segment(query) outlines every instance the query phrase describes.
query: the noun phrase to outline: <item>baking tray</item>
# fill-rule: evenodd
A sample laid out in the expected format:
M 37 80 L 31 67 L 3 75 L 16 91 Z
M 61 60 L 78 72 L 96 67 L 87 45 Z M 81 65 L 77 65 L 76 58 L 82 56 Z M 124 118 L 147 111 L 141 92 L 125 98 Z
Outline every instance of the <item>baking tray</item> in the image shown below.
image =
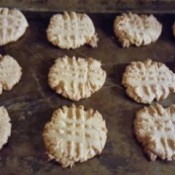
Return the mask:
M 45 32 L 50 18 L 53 13 L 24 12 L 30 25 L 25 34 L 19 41 L 0 48 L 0 54 L 8 54 L 14 57 L 21 65 L 23 74 L 20 83 L 15 86 L 11 91 L 5 92 L 0 96 L 0 105 L 4 105 L 8 109 L 12 122 L 12 133 L 8 142 L 0 152 L 0 175 L 56 175 L 60 174 L 69 175 L 127 175 L 175 175 L 175 163 L 158 160 L 154 162 L 149 161 L 143 152 L 141 145 L 137 142 L 133 133 L 133 123 L 136 111 L 144 107 L 144 105 L 136 103 L 126 95 L 121 83 L 122 74 L 125 68 L 131 61 L 136 60 L 142 61 L 149 58 L 166 63 L 175 73 L 175 40 L 173 36 L 171 27 L 175 19 L 175 15 L 167 14 L 166 15 L 160 14 L 156 16 L 163 25 L 163 31 L 161 36 L 157 42 L 144 47 L 132 47 L 125 49 L 121 47 L 114 35 L 113 30 L 113 22 L 117 14 L 89 14 L 93 21 L 100 39 L 97 48 L 93 48 L 86 46 L 73 50 L 62 50 L 50 44 L 47 40 Z M 42 138 L 42 133 L 45 123 L 49 121 L 54 110 L 63 105 L 70 106 L 73 102 L 58 95 L 51 90 L 47 82 L 47 77 L 49 68 L 54 62 L 56 58 L 65 55 L 83 57 L 92 57 L 99 60 L 103 63 L 103 68 L 107 73 L 107 77 L 104 87 L 89 98 L 73 103 L 77 105 L 83 104 L 87 110 L 91 107 L 100 111 L 106 121 L 108 132 L 107 142 L 102 154 L 84 163 L 78 163 L 72 168 L 64 169 L 53 161 L 48 162 Z M 166 107 L 175 102 L 175 95 L 171 94 L 166 100 L 159 102 Z
M 65 0 L 13 0 L 1 0 L 0 2 L 0 6 L 13 8 L 14 7 L 26 11 L 37 11 L 43 12 L 48 11 L 46 12 L 63 11 L 73 11 L 80 12 L 99 13 L 113 13 L 126 11 L 130 10 L 131 11 L 145 12 L 164 13 L 175 13 L 175 0 Z

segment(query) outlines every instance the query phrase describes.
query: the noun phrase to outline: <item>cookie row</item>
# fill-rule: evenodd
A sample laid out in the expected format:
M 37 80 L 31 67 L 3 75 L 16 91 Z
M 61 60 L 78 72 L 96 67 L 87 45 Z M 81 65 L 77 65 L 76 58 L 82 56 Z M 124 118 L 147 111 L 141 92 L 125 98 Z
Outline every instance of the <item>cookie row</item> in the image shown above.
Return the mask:
M 51 88 L 66 98 L 69 98 L 70 100 L 77 101 L 81 99 L 90 97 L 90 96 L 101 88 L 105 82 L 106 77 L 106 73 L 101 67 L 101 62 L 91 58 L 83 59 L 85 58 L 80 58 L 64 56 L 65 57 L 58 58 L 50 69 L 48 75 L 48 82 Z M 150 104 L 154 99 L 158 101 L 161 100 L 166 99 L 169 94 L 175 92 L 175 75 L 164 63 L 154 61 L 149 59 L 143 62 L 139 61 L 130 63 L 123 74 L 122 83 L 126 90 L 126 94 L 137 102 L 146 104 Z M 15 59 L 8 55 L 4 56 L 0 55 L 0 95 L 3 90 L 10 90 L 15 84 L 19 82 L 22 74 L 22 69 Z
M 64 168 L 69 166 L 72 167 L 75 162 L 83 162 L 101 153 L 105 145 L 107 137 L 107 130 L 105 122 L 102 118 L 102 115 L 97 111 L 90 109 L 86 111 L 83 106 L 77 107 L 73 105 L 72 107 L 63 106 L 63 107 L 56 110 L 53 114 L 50 122 L 47 123 L 44 128 L 43 137 L 47 151 L 47 154 L 50 160 L 55 160 L 61 164 Z M 140 110 L 136 114 L 136 118 L 134 122 L 134 131 L 139 142 L 141 142 L 144 148 L 145 153 L 149 156 L 150 160 L 154 161 L 158 157 L 164 160 L 169 160 L 167 161 L 175 160 L 174 152 L 175 148 L 175 138 L 174 134 L 175 126 L 175 105 L 172 105 L 167 108 L 163 108 L 159 103 L 155 105 L 151 105 Z M 0 149 L 7 142 L 8 138 L 11 134 L 11 127 L 10 118 L 7 111 L 4 107 L 0 107 Z
M 172 105 L 166 108 L 162 108 L 164 107 L 157 103 L 155 105 L 151 105 L 140 110 L 136 113 L 136 117 L 134 123 L 134 130 L 137 140 L 141 143 L 144 148 L 145 152 L 152 161 L 156 160 L 158 157 L 164 160 L 169 160 L 167 161 L 175 160 L 175 138 L 174 134 L 175 126 L 175 105 Z M 148 59 L 143 62 L 139 61 L 135 62 L 131 62 L 131 64 L 127 66 L 123 75 L 122 83 L 126 89 L 126 94 L 137 102 L 145 104 L 149 104 L 153 102 L 153 100 L 157 100 L 157 101 L 165 99 L 171 93 L 175 93 L 175 75 L 165 64 Z
M 98 38 L 95 29 L 94 25 L 92 21 L 88 15 L 79 13 L 72 12 L 68 13 L 69 12 L 64 12 L 64 14 L 56 14 L 51 17 L 49 25 L 46 32 L 47 34 L 48 41 L 54 45 L 64 49 L 74 49 L 79 47 L 85 44 L 87 44 L 93 47 L 97 47 Z M 161 34 L 162 30 L 162 24 L 152 15 L 139 15 L 129 12 L 131 13 L 125 13 L 120 16 L 116 16 L 114 23 L 114 32 L 116 36 L 121 43 L 123 47 L 128 47 L 132 45 L 138 46 L 142 46 L 147 45 L 157 40 Z M 27 21 L 23 14 L 18 10 L 16 9 L 0 8 L 0 20 L 1 24 L 0 28 L 1 32 L 0 37 L 0 45 L 2 46 L 14 41 L 18 40 L 25 32 L 27 27 L 29 26 Z M 173 25 L 173 33 L 175 36 L 175 25 Z
M 82 162 L 93 157 L 97 154 L 101 153 L 106 142 L 107 134 L 107 130 L 105 122 L 99 112 L 92 109 L 86 111 L 83 106 L 77 107 L 73 105 L 71 108 L 63 107 L 63 109 L 59 109 L 54 112 L 51 121 L 46 124 L 43 133 L 43 137 L 48 154 L 48 157 L 61 163 L 63 167 L 71 166 L 78 161 Z M 82 98 L 86 98 L 99 89 L 105 83 L 106 73 L 101 68 L 101 63 L 98 61 L 91 58 L 87 60 L 80 58 L 78 59 L 74 58 L 65 57 L 61 59 L 57 59 L 55 63 L 50 70 L 49 75 L 49 85 L 58 92 L 63 94 L 63 96 L 68 97 L 73 100 L 78 100 Z M 9 90 L 20 80 L 22 73 L 21 68 L 14 58 L 8 55 L 4 56 L 4 57 L 0 55 L 0 80 L 1 94 L 3 89 L 5 90 Z M 13 34 L 13 32 L 19 33 L 18 38 L 22 36 L 28 25 L 21 12 L 17 10 L 10 10 L 6 9 L 0 9 L 3 17 L 6 17 L 2 26 L 10 26 L 10 20 L 15 20 L 14 17 L 19 17 L 18 24 L 11 26 L 18 30 L 18 31 L 7 28 L 3 29 L 4 32 L 9 31 L 8 34 L 2 32 L 2 37 L 3 39 L 1 45 L 4 45 L 17 39 Z M 4 107 L 0 107 L 0 150 L 6 142 L 11 134 L 11 127 L 10 118 L 7 111 Z M 75 18 L 75 24 L 78 17 L 82 22 L 82 32 L 87 26 L 88 21 L 92 27 L 93 26 L 91 21 L 87 15 L 77 15 L 73 12 L 71 17 Z M 84 44 L 85 40 L 80 36 L 77 42 L 72 42 L 77 46 Z M 63 45 L 68 42 L 71 44 L 63 35 L 61 42 Z M 92 41 L 89 42 L 95 47 L 96 43 L 95 34 Z M 89 30 L 84 32 L 89 36 L 84 38 L 86 40 L 93 31 Z M 25 22 L 26 25 L 21 26 L 20 24 Z M 70 19 L 67 13 L 68 18 L 64 19 Z M 21 16 L 14 16 L 18 14 Z M 10 39 L 8 35 L 12 36 Z M 23 26 L 23 29 L 19 28 Z M 79 27 L 78 22 L 77 25 Z

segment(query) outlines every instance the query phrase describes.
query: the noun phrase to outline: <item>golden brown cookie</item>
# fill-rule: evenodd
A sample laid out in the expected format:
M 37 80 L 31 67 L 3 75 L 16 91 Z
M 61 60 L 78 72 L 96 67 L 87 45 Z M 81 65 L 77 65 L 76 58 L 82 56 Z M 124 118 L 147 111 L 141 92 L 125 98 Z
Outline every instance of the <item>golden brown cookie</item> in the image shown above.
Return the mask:
M 147 59 L 147 60 L 143 62 L 139 61 L 135 61 L 128 65 L 123 75 L 122 83 L 126 89 L 126 91 L 127 95 L 136 101 L 140 103 L 150 104 L 155 98 L 157 101 L 161 100 L 166 99 L 169 94 L 175 92 L 175 74 L 164 64 L 163 63 L 154 61 L 150 59 Z
M 96 34 L 94 25 L 92 21 L 89 17 L 88 15 L 79 13 L 72 12 L 68 13 L 69 12 L 64 12 L 64 14 L 57 14 L 52 16 L 47 30 L 47 37 L 49 41 L 50 42 L 54 45 L 59 47 L 63 49 L 74 49 L 79 47 L 85 44 L 89 44 L 93 47 L 97 47 L 97 43 L 98 39 Z
M 139 15 L 132 13 L 125 13 L 120 16 L 117 16 L 114 22 L 114 32 L 116 36 L 121 43 L 123 47 L 130 47 L 131 45 L 140 46 L 147 45 L 151 43 L 156 41 L 159 37 L 162 31 L 162 26 L 158 20 L 152 15 Z
M 25 32 L 28 26 L 28 23 L 25 17 L 22 13 L 22 12 L 16 9 L 0 8 L 0 45 L 2 46 L 7 44 L 11 42 L 17 41 Z
M 106 124 L 102 117 L 102 116 L 99 112 L 92 109 L 84 110 L 84 106 L 78 106 L 72 105 L 71 107 L 63 106 L 62 108 L 58 108 L 53 114 L 51 120 L 46 124 L 44 128 L 43 137 L 47 152 L 50 159 L 53 159 L 60 163 L 64 168 L 69 166 L 72 167 L 75 162 L 83 162 L 88 160 L 96 155 L 101 153 L 105 145 L 107 137 L 107 131 Z
M 2 91 L 5 90 L 11 90 L 15 84 L 17 84 L 21 78 L 22 74 L 21 69 L 22 71 L 22 69 L 16 60 L 12 57 L 8 55 L 2 56 L 1 54 L 0 56 L 0 94 L 2 94 Z
M 167 108 L 163 108 L 160 104 L 155 104 L 157 105 L 150 105 L 149 107 L 145 107 L 139 111 L 137 112 L 135 121 L 134 122 L 134 128 L 136 136 L 138 140 L 142 145 L 144 148 L 145 153 L 149 156 L 150 160 L 154 161 L 158 158 L 160 158 L 164 160 L 169 160 L 167 161 L 175 160 L 175 109 L 175 105 L 172 105 Z
M 91 95 L 100 89 L 103 85 L 105 81 L 106 77 L 106 73 L 101 67 L 101 63 L 98 61 L 94 59 L 90 58 L 87 59 L 64 56 L 64 57 L 56 59 L 55 64 L 51 67 L 49 72 L 48 79 L 50 87 L 56 91 L 59 94 L 63 95 L 63 96 L 72 100 L 77 101 L 81 99 L 90 97 Z
M 7 143 L 8 139 L 11 134 L 11 127 L 10 118 L 6 109 L 2 106 L 0 108 L 0 150 L 2 149 L 3 145 Z

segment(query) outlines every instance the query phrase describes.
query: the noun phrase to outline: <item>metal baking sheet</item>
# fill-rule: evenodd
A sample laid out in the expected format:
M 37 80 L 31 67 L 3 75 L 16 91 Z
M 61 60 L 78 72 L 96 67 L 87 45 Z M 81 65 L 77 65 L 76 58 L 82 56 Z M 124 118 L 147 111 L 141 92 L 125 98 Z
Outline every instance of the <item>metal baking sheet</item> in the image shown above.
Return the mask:
M 144 105 L 136 103 L 126 95 L 121 83 L 122 74 L 126 66 L 133 60 L 144 60 L 148 58 L 163 62 L 175 72 L 175 40 L 172 34 L 172 26 L 175 16 L 170 14 L 162 15 L 164 14 L 155 15 L 163 25 L 163 31 L 161 37 L 157 42 L 144 47 L 132 47 L 125 49 L 121 47 L 114 35 L 113 30 L 113 22 L 116 14 L 89 14 L 93 21 L 100 39 L 97 48 L 92 48 L 86 46 L 73 50 L 62 50 L 50 44 L 47 40 L 45 32 L 49 22 L 49 19 L 53 13 L 24 12 L 29 22 L 30 26 L 25 34 L 19 41 L 0 48 L 0 54 L 8 54 L 14 57 L 19 63 L 23 70 L 22 80 L 11 91 L 5 92 L 0 96 L 0 105 L 4 105 L 8 109 L 12 122 L 12 133 L 8 142 L 0 152 L 0 175 L 56 175 L 60 174 L 69 175 L 117 175 L 175 175 L 175 163 L 158 160 L 154 162 L 149 161 L 143 152 L 141 145 L 137 142 L 133 133 L 133 123 L 136 111 L 144 107 Z M 58 95 L 50 89 L 47 80 L 49 68 L 54 62 L 56 58 L 65 55 L 83 57 L 92 57 L 101 61 L 107 73 L 107 78 L 104 87 L 89 98 L 73 103 L 77 105 L 83 104 L 87 110 L 91 107 L 100 111 L 106 121 L 108 130 L 108 136 L 106 145 L 102 154 L 84 163 L 78 163 L 72 168 L 62 169 L 55 161 L 48 162 L 42 138 L 42 133 L 45 123 L 49 121 L 54 110 L 63 105 L 70 106 L 73 102 Z M 171 94 L 166 100 L 159 102 L 166 107 L 175 103 L 175 95 Z
M 0 2 L 0 6 L 7 7 L 15 7 L 19 9 L 28 11 L 53 12 L 63 11 L 67 10 L 68 11 L 84 12 L 95 13 L 113 13 L 126 11 L 130 10 L 131 11 L 144 12 L 165 13 L 175 13 L 175 0 L 65 0 L 14 0 L 1 0 Z

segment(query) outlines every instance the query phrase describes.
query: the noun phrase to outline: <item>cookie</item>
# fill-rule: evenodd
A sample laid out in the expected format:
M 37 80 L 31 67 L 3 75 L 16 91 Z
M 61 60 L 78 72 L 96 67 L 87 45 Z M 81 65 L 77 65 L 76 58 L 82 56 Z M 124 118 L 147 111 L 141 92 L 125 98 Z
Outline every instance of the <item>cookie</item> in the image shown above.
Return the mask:
M 175 21 L 172 27 L 173 33 L 174 37 L 175 35 Z
M 3 145 L 7 143 L 8 139 L 11 134 L 11 127 L 10 118 L 6 109 L 2 106 L 0 108 L 0 150 L 2 149 Z
M 58 94 L 62 94 L 65 98 L 68 98 L 72 100 L 77 101 L 83 98 L 87 98 L 100 89 L 103 85 L 105 81 L 106 77 L 106 73 L 101 67 L 101 63 L 98 61 L 94 59 L 90 58 L 87 59 L 79 58 L 64 56 L 64 57 L 56 59 L 55 63 L 50 69 L 48 76 L 48 81 L 51 88 L 55 90 Z
M 50 23 L 47 30 L 47 35 L 48 41 L 52 43 L 54 45 L 59 47 L 63 49 L 74 49 L 79 47 L 85 44 L 89 44 L 93 47 L 97 47 L 97 43 L 98 39 L 96 34 L 94 25 L 92 21 L 89 17 L 88 15 L 79 13 L 72 12 L 68 13 L 69 12 L 64 12 L 64 14 L 57 14 L 52 16 L 50 20 Z
M 157 105 L 150 105 L 149 107 L 145 107 L 139 111 L 137 112 L 135 121 L 134 122 L 134 128 L 136 136 L 139 142 L 143 145 L 144 149 L 145 152 L 152 161 L 156 160 L 158 158 L 162 158 L 160 159 L 171 161 L 171 160 L 175 160 L 175 133 L 174 135 L 175 127 L 175 105 L 172 105 L 167 108 L 163 108 L 160 104 L 155 104 Z
M 132 45 L 139 46 L 137 47 L 147 45 L 157 40 L 161 34 L 162 30 L 162 24 L 152 15 L 139 15 L 132 13 L 125 13 L 120 16 L 117 16 L 114 22 L 114 32 L 119 41 L 122 45 L 124 47 L 129 47 Z
M 22 13 L 22 12 L 16 9 L 0 8 L 0 46 L 6 45 L 7 44 L 11 42 L 17 41 L 25 32 L 27 27 L 28 27 L 28 23 L 25 17 Z
M 58 108 L 53 114 L 51 120 L 45 125 L 43 133 L 43 137 L 49 159 L 54 160 L 60 163 L 62 167 L 72 167 L 75 162 L 83 162 L 88 160 L 96 155 L 101 153 L 105 145 L 107 137 L 107 131 L 106 124 L 102 117 L 102 116 L 99 112 L 92 109 L 84 110 L 84 106 L 78 106 L 72 105 L 71 107 L 63 106 L 62 108 Z
M 122 82 L 122 83 L 126 89 L 126 94 L 137 102 L 141 103 L 150 104 L 154 99 L 158 101 L 161 100 L 166 99 L 169 94 L 175 92 L 175 75 L 165 64 L 147 59 L 149 60 L 147 60 L 143 62 L 139 61 L 135 62 L 131 62 L 131 64 L 127 66 L 127 67 L 123 75 Z
M 14 85 L 18 83 L 20 79 L 22 74 L 21 69 L 21 68 L 16 60 L 12 57 L 8 55 L 2 56 L 1 54 L 0 57 L 0 94 L 2 94 L 3 90 L 10 90 L 12 89 Z

